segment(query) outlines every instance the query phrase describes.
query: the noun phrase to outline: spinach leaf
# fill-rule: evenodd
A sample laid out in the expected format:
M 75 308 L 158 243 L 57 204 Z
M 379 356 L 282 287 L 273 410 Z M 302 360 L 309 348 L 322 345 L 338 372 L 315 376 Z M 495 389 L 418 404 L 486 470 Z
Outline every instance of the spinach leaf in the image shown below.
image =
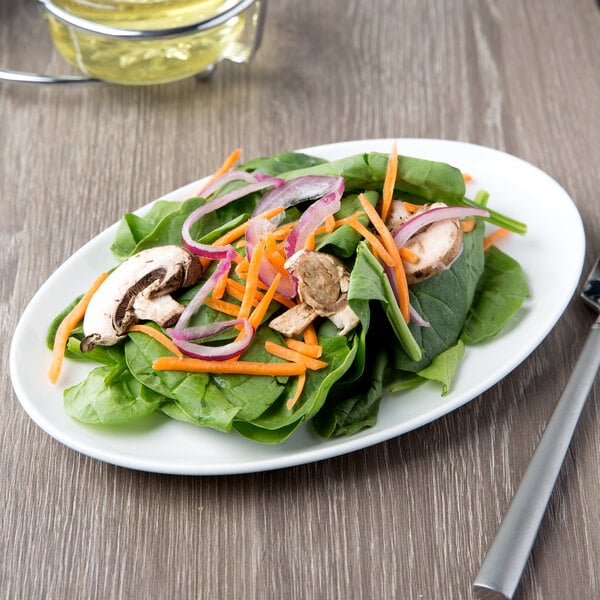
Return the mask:
M 174 211 L 178 210 L 180 202 L 163 201 L 159 200 L 153 204 L 145 216 L 142 217 L 132 213 L 125 214 L 119 224 L 115 238 L 111 246 L 111 250 L 116 257 L 123 260 L 132 254 L 134 249 L 138 242 L 151 233 L 161 220 Z
M 465 348 L 463 342 L 459 339 L 455 345 L 449 348 L 435 357 L 428 367 L 419 371 L 418 374 L 421 378 L 437 382 L 442 385 L 442 396 L 447 395 L 458 366 L 464 355 Z
M 308 370 L 304 389 L 295 407 L 291 410 L 287 408 L 285 402 L 293 395 L 297 382 L 296 378 L 290 378 L 284 392 L 277 403 L 258 417 L 250 421 L 252 426 L 260 429 L 275 430 L 285 428 L 296 422 L 308 419 L 321 408 L 332 385 L 347 371 L 355 357 L 356 349 L 355 336 L 351 336 L 351 345 L 348 344 L 348 339 L 343 336 L 336 335 L 332 337 L 318 338 L 323 350 L 321 359 L 329 364 L 326 368 L 314 371 Z M 238 429 L 237 422 L 233 426 Z
M 331 233 L 319 234 L 316 239 L 316 250 L 336 255 L 342 258 L 350 258 L 355 254 L 358 243 L 362 240 L 362 236 L 358 233 L 349 225 L 342 225 Z M 357 212 L 362 213 L 356 218 L 367 227 L 369 220 L 356 195 L 351 195 L 343 198 L 341 204 L 341 208 L 335 215 L 336 220 L 347 217 Z M 373 206 L 376 206 L 379 199 L 379 192 L 368 191 L 364 194 Z
M 396 349 L 394 362 L 397 369 L 405 371 L 417 372 L 427 367 L 436 356 L 456 344 L 464 326 L 475 292 L 477 282 L 483 271 L 484 258 L 483 253 L 483 225 L 480 221 L 472 232 L 464 235 L 464 247 L 460 256 L 451 267 L 424 281 L 410 287 L 411 306 L 429 323 L 428 327 L 418 326 L 413 323 L 409 323 L 409 328 L 423 353 L 421 360 L 414 360 L 401 348 Z
M 367 375 L 361 379 L 360 383 L 354 387 L 354 393 L 350 396 L 339 399 L 329 398 L 322 409 L 316 414 L 311 423 L 319 435 L 326 438 L 351 435 L 365 428 L 371 427 L 376 424 L 380 403 L 384 390 L 384 383 L 388 367 L 388 357 L 386 351 L 375 351 L 370 368 L 366 371 Z
M 145 387 L 127 371 L 121 372 L 118 377 L 111 377 L 114 369 L 108 365 L 94 368 L 81 383 L 65 390 L 64 397 L 64 406 L 68 415 L 80 421 L 91 424 L 124 424 L 148 415 L 158 409 L 164 400 L 162 395 Z
M 240 165 L 240 169 L 250 172 L 260 172 L 275 176 L 288 171 L 298 169 L 308 168 L 327 162 L 323 159 L 301 153 L 289 152 L 280 152 L 270 156 L 257 158 Z
M 401 314 L 391 286 L 382 266 L 373 255 L 365 242 L 361 242 L 358 246 L 356 254 L 356 260 L 351 273 L 348 295 L 348 302 L 361 321 L 363 327 L 369 328 L 370 315 L 369 302 L 376 299 L 381 303 L 396 336 L 408 357 L 414 361 L 419 361 L 421 357 L 421 350 L 416 340 Z
M 125 356 L 128 367 L 134 377 L 142 384 L 165 397 L 175 401 L 180 409 L 185 411 L 192 416 L 196 423 L 224 431 L 230 431 L 232 420 L 239 411 L 239 406 L 232 404 L 224 395 L 217 393 L 214 388 L 210 386 L 210 375 L 202 373 L 193 373 L 173 371 L 155 371 L 152 367 L 153 361 L 160 356 L 164 356 L 167 352 L 163 346 L 145 334 L 133 332 L 129 334 L 130 339 L 125 345 Z
M 460 170 L 445 163 L 399 155 L 398 160 L 398 174 L 394 188 L 399 192 L 406 192 L 431 201 L 450 201 L 459 202 L 463 200 L 465 192 L 465 184 Z M 342 176 L 345 180 L 345 192 L 369 189 L 380 189 L 384 181 L 389 155 L 385 153 L 372 152 L 352 156 L 319 165 L 286 172 L 281 175 L 287 180 L 305 174 Z
M 478 285 L 476 297 L 470 310 L 461 337 L 466 344 L 476 344 L 490 339 L 499 332 L 520 308 L 529 295 L 529 290 L 526 278 L 522 268 L 519 263 L 496 247 L 492 246 L 485 253 L 485 268 Z

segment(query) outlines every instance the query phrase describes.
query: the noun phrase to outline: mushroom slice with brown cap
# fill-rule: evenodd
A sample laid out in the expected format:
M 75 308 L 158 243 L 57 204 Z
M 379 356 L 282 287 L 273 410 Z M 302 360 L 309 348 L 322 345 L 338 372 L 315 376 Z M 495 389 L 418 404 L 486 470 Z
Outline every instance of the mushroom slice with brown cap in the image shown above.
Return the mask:
M 444 219 L 425 226 L 408 240 L 404 246 L 416 256 L 417 262 L 402 261 L 409 286 L 410 285 L 420 282 L 448 268 L 459 256 L 463 247 L 462 230 L 459 219 Z M 387 222 L 388 226 L 393 233 L 405 222 L 416 215 L 407 213 L 402 207 L 400 201 L 395 201 Z M 445 203 L 435 203 L 425 206 L 417 214 L 421 214 L 425 211 L 435 208 L 445 207 Z
M 118 342 L 126 333 L 129 327 L 140 320 L 152 320 L 162 327 L 172 325 L 176 322 L 184 308 L 169 295 L 175 290 L 192 285 L 198 280 L 202 272 L 202 267 L 197 257 L 182 246 L 168 245 L 144 250 L 126 260 L 113 271 L 92 297 L 84 318 L 83 327 L 85 336 L 81 343 L 82 352 L 87 352 L 97 345 L 112 345 Z
M 291 309 L 270 323 L 270 327 L 291 338 L 288 332 L 297 330 L 306 321 L 300 332 L 318 315 L 330 318 L 340 330 L 340 335 L 344 335 L 359 324 L 359 319 L 347 303 L 347 294 L 350 278 L 350 274 L 344 263 L 335 256 L 325 253 L 313 251 L 301 250 L 287 260 L 284 267 L 291 273 L 298 283 L 298 296 L 301 303 L 302 309 L 295 308 Z M 290 320 L 295 326 L 290 326 Z

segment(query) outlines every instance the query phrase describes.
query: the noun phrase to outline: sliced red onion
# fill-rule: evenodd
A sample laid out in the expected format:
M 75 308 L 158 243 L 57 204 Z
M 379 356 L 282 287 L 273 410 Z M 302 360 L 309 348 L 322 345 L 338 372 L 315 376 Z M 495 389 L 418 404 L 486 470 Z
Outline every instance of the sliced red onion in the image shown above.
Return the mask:
M 298 177 L 287 181 L 282 185 L 268 192 L 254 210 L 253 217 L 275 207 L 282 207 L 286 209 L 308 200 L 316 200 L 336 191 L 341 187 L 343 192 L 344 181 L 342 177 L 306 175 Z
M 207 280 L 203 284 L 181 314 L 174 328 L 179 331 L 184 329 L 192 316 L 198 309 L 208 295 L 212 290 L 221 277 L 228 273 L 233 259 L 237 254 L 233 248 L 229 247 L 225 257 L 220 261 L 215 270 Z
M 430 323 L 423 318 L 416 310 L 411 304 L 410 309 L 410 320 L 416 325 L 422 327 L 431 327 Z
M 489 217 L 489 212 L 481 208 L 466 206 L 445 206 L 432 208 L 419 213 L 400 226 L 393 236 L 397 247 L 400 248 L 404 246 L 411 237 L 424 227 L 434 222 L 448 219 L 452 219 L 472 216 Z
M 216 322 L 201 326 L 190 328 L 185 330 L 171 329 L 166 330 L 175 344 L 186 356 L 208 360 L 226 360 L 237 357 L 247 349 L 254 336 L 254 328 L 247 319 L 236 319 L 232 320 Z M 205 340 L 228 329 L 239 325 L 243 326 L 244 335 L 240 338 L 220 346 L 211 346 L 194 342 Z
M 344 187 L 344 182 L 341 177 L 341 182 L 336 189 L 325 196 L 308 207 L 302 215 L 297 224 L 287 237 L 284 248 L 287 257 L 289 258 L 299 250 L 303 248 L 308 238 L 319 226 L 323 224 L 328 217 L 336 213 L 341 208 L 341 197 Z
M 275 224 L 270 220 L 260 217 L 253 217 L 248 222 L 248 226 L 246 230 L 246 252 L 248 260 L 251 260 L 255 248 L 261 237 L 265 234 L 275 229 Z M 289 275 L 281 274 L 281 278 L 275 291 L 287 298 L 294 298 L 297 292 L 297 285 L 294 279 Z M 261 282 L 269 287 L 279 272 L 264 256 L 259 267 L 259 278 Z
M 248 183 L 253 183 L 259 181 L 258 177 L 254 174 L 239 170 L 230 170 L 215 180 L 205 187 L 199 190 L 198 194 L 205 198 L 207 198 L 224 185 L 232 181 L 245 181 Z
M 231 245 L 225 246 L 217 246 L 202 244 L 193 240 L 190 231 L 192 226 L 201 218 L 207 214 L 225 206 L 231 202 L 255 192 L 263 190 L 270 187 L 281 185 L 282 180 L 274 177 L 268 177 L 259 182 L 255 182 L 231 191 L 208 202 L 191 213 L 186 219 L 182 227 L 182 236 L 184 244 L 190 251 L 202 257 L 214 259 L 223 259 L 232 249 Z

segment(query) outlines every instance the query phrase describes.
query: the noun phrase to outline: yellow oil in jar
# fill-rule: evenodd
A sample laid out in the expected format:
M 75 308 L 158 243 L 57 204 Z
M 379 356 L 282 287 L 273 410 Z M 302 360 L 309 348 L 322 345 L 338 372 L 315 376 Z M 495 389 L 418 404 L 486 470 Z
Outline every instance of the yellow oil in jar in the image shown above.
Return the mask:
M 205 71 L 225 58 L 243 63 L 250 50 L 240 41 L 244 33 L 246 15 L 240 13 L 223 24 L 203 32 L 167 39 L 122 40 L 89 33 L 62 23 L 50 16 L 49 20 L 51 36 L 56 47 L 66 60 L 86 74 L 102 80 L 124 84 L 157 84 L 182 79 Z M 201 22 L 217 15 L 237 4 L 237 0 L 54 0 L 56 4 L 71 14 L 99 24 L 133 30 L 150 30 L 169 29 Z

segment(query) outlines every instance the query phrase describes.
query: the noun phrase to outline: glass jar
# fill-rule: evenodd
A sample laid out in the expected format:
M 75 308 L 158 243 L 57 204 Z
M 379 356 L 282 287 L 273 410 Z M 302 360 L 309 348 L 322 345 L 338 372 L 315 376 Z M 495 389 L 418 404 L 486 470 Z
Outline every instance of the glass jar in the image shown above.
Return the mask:
M 242 63 L 250 59 L 260 40 L 260 5 L 264 0 L 159 0 L 39 0 L 46 10 L 52 38 L 57 49 L 69 63 L 77 67 L 87 76 L 109 82 L 138 85 L 164 83 L 211 71 L 217 63 L 225 59 Z

